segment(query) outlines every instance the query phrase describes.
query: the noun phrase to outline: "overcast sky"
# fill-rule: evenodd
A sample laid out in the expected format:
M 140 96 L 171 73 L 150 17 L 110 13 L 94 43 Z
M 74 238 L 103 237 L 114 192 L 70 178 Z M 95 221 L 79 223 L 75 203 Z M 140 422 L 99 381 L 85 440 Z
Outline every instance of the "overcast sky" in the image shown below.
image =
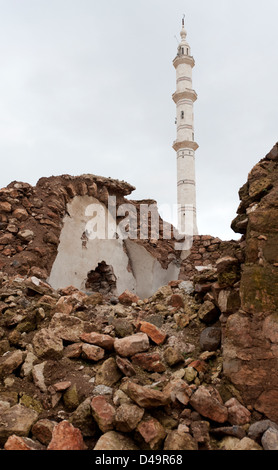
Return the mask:
M 239 238 L 229 227 L 239 205 L 238 190 L 246 181 L 248 172 L 277 142 L 278 106 L 277 98 L 278 78 L 278 0 L 46 0 L 0 0 L 0 155 L 1 161 L 0 188 L 15 180 L 36 184 L 39 177 L 64 174 L 78 175 L 88 173 L 125 180 L 136 187 L 130 199 L 152 198 L 171 207 L 176 203 L 176 157 L 172 144 L 176 137 L 175 115 L 176 111 L 172 96 L 175 90 L 175 71 L 172 62 L 176 54 L 182 18 L 184 12 L 188 39 L 196 64 L 193 70 L 193 87 L 199 96 L 194 108 L 195 122 L 195 139 L 200 145 L 196 153 L 197 215 L 199 232 L 226 239 Z

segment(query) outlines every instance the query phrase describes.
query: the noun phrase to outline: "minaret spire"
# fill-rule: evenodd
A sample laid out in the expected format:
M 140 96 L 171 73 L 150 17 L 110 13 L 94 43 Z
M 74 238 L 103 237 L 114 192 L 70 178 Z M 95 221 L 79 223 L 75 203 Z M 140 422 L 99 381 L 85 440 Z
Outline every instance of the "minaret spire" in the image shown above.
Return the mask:
M 197 94 L 192 88 L 192 70 L 195 64 L 194 58 L 191 55 L 190 47 L 186 40 L 187 34 L 184 24 L 185 14 L 182 19 L 182 29 L 180 33 L 181 39 L 178 47 L 178 51 L 173 63 L 176 70 L 176 91 L 172 97 L 176 104 L 177 114 L 176 120 L 177 126 L 177 138 L 173 145 L 177 155 L 177 191 L 178 213 L 178 228 L 180 232 L 190 236 L 198 234 L 196 218 L 196 192 L 195 169 L 195 155 L 198 145 L 195 141 L 194 130 L 194 118 L 193 105 L 197 98 Z

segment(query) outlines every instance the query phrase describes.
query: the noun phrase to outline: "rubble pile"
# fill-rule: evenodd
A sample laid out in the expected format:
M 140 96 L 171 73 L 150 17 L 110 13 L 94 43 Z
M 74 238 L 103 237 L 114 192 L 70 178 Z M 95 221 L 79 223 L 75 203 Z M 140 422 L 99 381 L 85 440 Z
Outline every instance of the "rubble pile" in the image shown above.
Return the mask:
M 216 302 L 213 293 L 224 268 L 235 273 L 234 282 L 238 275 L 231 260 L 224 259 L 218 266 L 218 270 L 209 270 L 197 275 L 193 281 L 174 281 L 161 288 L 150 298 L 142 300 L 127 291 L 117 298 L 106 298 L 100 293 L 88 294 L 71 287 L 55 291 L 45 282 L 36 277 L 0 275 L 0 308 L 1 312 L 0 335 L 0 446 L 6 450 L 108 450 L 149 449 L 153 450 L 266 449 L 277 446 L 278 425 L 249 406 L 245 406 L 234 388 L 223 376 L 221 348 L 221 316 L 233 311 L 239 302 L 236 292 L 232 298 L 221 290 L 220 301 Z

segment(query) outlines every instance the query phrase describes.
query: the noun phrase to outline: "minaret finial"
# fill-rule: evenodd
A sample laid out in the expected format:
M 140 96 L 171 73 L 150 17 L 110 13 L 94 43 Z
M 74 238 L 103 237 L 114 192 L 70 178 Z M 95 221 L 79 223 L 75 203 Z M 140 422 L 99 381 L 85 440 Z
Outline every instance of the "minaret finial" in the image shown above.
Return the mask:
M 182 25 L 183 29 L 185 25 L 185 20 L 184 22 L 185 18 L 185 14 L 184 13 L 182 20 Z

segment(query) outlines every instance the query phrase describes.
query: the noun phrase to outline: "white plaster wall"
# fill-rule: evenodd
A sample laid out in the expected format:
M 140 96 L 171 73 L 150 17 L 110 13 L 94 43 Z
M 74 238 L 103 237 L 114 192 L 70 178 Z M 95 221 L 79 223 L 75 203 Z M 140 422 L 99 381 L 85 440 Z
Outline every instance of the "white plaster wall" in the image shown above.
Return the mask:
M 126 245 L 130 260 L 132 265 L 133 271 L 137 281 L 137 294 L 141 299 L 147 298 L 157 291 L 162 286 L 166 285 L 169 281 L 178 279 L 179 273 L 179 267 L 173 261 L 168 267 L 168 269 L 163 269 L 158 261 L 146 250 L 141 246 L 135 243 L 130 240 L 126 240 Z
M 178 279 L 179 269 L 176 264 L 171 263 L 167 270 L 163 269 L 158 261 L 143 247 L 129 239 L 124 242 L 120 239 L 89 239 L 86 243 L 86 249 L 82 244 L 82 235 L 86 229 L 92 230 L 97 224 L 98 232 L 105 234 L 105 223 L 103 213 L 108 219 L 112 227 L 114 222 L 106 207 L 93 197 L 85 196 L 76 196 L 67 206 L 68 214 L 64 219 L 64 223 L 61 233 L 57 256 L 53 265 L 48 281 L 55 289 L 66 287 L 70 285 L 85 291 L 85 283 L 89 272 L 95 269 L 100 261 L 105 261 L 107 265 L 111 265 L 117 278 L 116 285 L 118 295 L 127 289 L 136 293 L 141 298 L 149 297 L 160 287 L 172 280 Z M 102 217 L 94 217 L 94 207 Z M 132 267 L 132 272 L 127 270 L 129 260 Z M 125 243 L 128 254 L 124 251 L 123 242 Z
M 53 265 L 49 279 L 49 283 L 56 289 L 72 285 L 78 289 L 85 290 L 85 283 L 87 278 L 88 272 L 96 268 L 101 261 L 105 261 L 107 265 L 112 265 L 117 279 L 117 290 L 120 295 L 127 288 L 134 293 L 136 289 L 136 282 L 132 274 L 127 271 L 128 262 L 128 258 L 126 254 L 123 250 L 123 244 L 122 240 L 102 239 L 87 240 L 87 248 L 83 248 L 81 238 L 87 224 L 92 220 L 92 216 L 86 216 L 86 210 L 92 204 L 100 205 L 106 216 L 108 216 L 108 211 L 106 207 L 97 200 L 92 197 L 86 196 L 77 196 L 68 205 L 67 209 L 70 216 L 65 216 L 64 221 L 64 225 L 60 237 L 60 242 L 56 259 Z M 106 223 L 99 217 L 99 231 L 102 232 L 101 225 Z

